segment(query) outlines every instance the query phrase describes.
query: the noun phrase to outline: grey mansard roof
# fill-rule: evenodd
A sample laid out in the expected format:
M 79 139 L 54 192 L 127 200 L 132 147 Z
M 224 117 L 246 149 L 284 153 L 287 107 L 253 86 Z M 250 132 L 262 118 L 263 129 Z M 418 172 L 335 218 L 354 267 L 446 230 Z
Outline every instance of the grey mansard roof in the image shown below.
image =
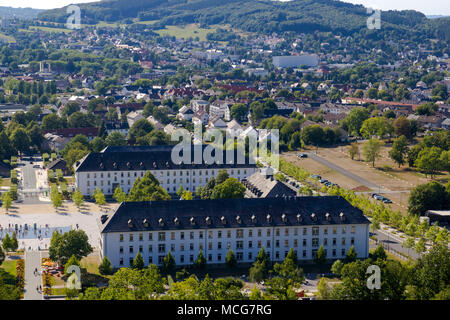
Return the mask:
M 200 151 L 205 149 L 207 145 L 199 145 L 195 147 L 191 145 L 191 158 L 192 162 L 179 164 L 173 162 L 171 157 L 173 146 L 138 146 L 108 147 L 103 150 L 99 153 L 91 153 L 81 160 L 75 163 L 74 167 L 76 172 L 107 171 L 122 171 L 145 170 L 185 169 L 198 169 L 202 168 L 209 169 L 234 168 L 256 168 L 256 164 L 251 164 L 250 159 L 246 156 L 243 164 L 238 164 L 237 150 L 235 150 L 233 163 L 211 164 L 204 163 L 198 164 L 193 163 L 194 159 L 194 148 Z M 227 160 L 224 152 L 223 161 Z
M 170 230 L 193 229 L 261 227 L 319 225 L 354 224 L 371 224 L 359 209 L 354 207 L 343 198 L 336 196 L 315 196 L 311 197 L 257 198 L 210 200 L 182 200 L 143 202 L 123 202 L 111 216 L 103 215 L 100 221 L 101 233 Z

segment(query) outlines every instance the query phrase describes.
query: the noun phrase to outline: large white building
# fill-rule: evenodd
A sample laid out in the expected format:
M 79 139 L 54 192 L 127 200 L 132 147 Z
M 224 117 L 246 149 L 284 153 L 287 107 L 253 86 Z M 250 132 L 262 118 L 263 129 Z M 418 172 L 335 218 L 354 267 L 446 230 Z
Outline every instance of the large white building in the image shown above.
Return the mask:
M 139 251 L 146 264 L 161 265 L 165 256 L 171 251 L 178 266 L 193 264 L 201 250 L 208 264 L 224 264 L 228 250 L 232 249 L 240 263 L 252 263 L 263 246 L 273 262 L 283 261 L 290 248 L 295 250 L 300 261 L 312 261 L 322 244 L 328 260 L 345 258 L 350 247 L 354 246 L 358 258 L 367 258 L 369 254 L 369 221 L 360 210 L 352 206 L 341 196 L 310 197 L 258 198 L 210 200 L 135 202 L 122 203 L 113 214 L 100 216 L 100 250 L 102 258 L 107 256 L 115 268 L 131 266 L 134 259 Z
M 226 170 L 230 176 L 241 180 L 257 171 L 256 164 L 252 164 L 249 158 L 244 157 L 243 164 L 235 149 L 234 159 L 228 160 L 224 153 L 222 163 L 206 164 L 203 155 L 199 164 L 194 163 L 196 150 L 192 146 L 191 153 L 192 162 L 177 164 L 172 161 L 172 146 L 142 146 L 134 147 L 127 146 L 123 147 L 108 147 L 98 153 L 91 153 L 74 164 L 76 186 L 84 196 L 91 196 L 96 188 L 100 188 L 105 195 L 112 195 L 118 186 L 127 194 L 137 178 L 143 177 L 146 172 L 151 172 L 159 181 L 161 186 L 166 189 L 168 193 L 176 193 L 181 185 L 186 189 L 194 193 L 199 186 L 204 186 L 211 178 L 215 178 L 220 170 Z M 199 146 L 202 155 L 207 146 Z
M 290 67 L 297 68 L 303 65 L 307 66 L 308 67 L 317 67 L 319 63 L 319 59 L 317 55 L 313 54 L 309 55 L 287 56 L 274 56 L 273 59 L 273 65 L 278 68 L 285 68 Z

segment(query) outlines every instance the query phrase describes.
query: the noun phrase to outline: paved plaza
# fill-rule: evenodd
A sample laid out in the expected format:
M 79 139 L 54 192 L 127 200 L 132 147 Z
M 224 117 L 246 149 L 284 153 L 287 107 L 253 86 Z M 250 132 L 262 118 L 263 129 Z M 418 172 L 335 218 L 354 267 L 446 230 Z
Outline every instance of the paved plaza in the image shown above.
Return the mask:
M 99 239 L 99 230 L 97 220 L 100 214 L 98 211 L 93 213 L 87 212 L 82 213 L 76 212 L 51 213 L 21 214 L 5 215 L 7 214 L 0 214 L 0 238 L 4 237 L 6 233 L 12 234 L 12 232 L 16 232 L 18 239 L 20 249 L 31 250 L 43 250 L 48 249 L 53 231 L 57 230 L 64 233 L 72 229 L 81 229 L 85 231 L 89 238 L 90 244 L 94 247 L 98 247 Z

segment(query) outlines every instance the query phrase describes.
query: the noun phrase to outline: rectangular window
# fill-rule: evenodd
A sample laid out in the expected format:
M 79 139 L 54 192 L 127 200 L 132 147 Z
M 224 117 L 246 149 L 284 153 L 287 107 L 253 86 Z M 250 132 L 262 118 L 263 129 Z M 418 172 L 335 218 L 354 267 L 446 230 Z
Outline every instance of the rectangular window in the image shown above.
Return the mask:
M 323 232 L 326 236 L 328 233 L 328 228 L 326 227 L 323 229 Z
M 355 233 L 355 226 L 351 226 L 351 233 Z
M 303 228 L 303 235 L 307 235 L 307 228 Z
M 153 240 L 153 235 L 154 234 L 150 233 L 148 235 L 148 240 L 151 241 Z
M 120 234 L 119 237 L 119 241 L 122 242 L 123 242 L 124 238 L 123 234 Z
M 319 235 L 319 228 L 317 227 L 313 227 L 312 230 L 312 235 Z
M 237 229 L 236 232 L 236 238 L 243 238 L 244 234 L 243 229 Z
M 152 245 L 149 245 L 148 250 L 149 248 L 149 252 L 153 252 L 153 248 Z
M 129 241 L 132 242 L 133 242 L 133 234 L 129 234 Z
M 171 232 L 171 240 L 175 240 L 175 232 Z
M 180 232 L 180 240 L 184 240 L 184 232 Z
M 159 232 L 158 235 L 158 241 L 165 241 L 165 232 Z
M 139 235 L 139 241 L 143 241 L 143 235 L 141 232 Z
M 342 238 L 342 245 L 345 245 L 346 243 L 346 242 L 345 238 Z
M 312 246 L 314 247 L 318 247 L 319 245 L 319 239 L 317 238 L 313 238 L 312 241 Z

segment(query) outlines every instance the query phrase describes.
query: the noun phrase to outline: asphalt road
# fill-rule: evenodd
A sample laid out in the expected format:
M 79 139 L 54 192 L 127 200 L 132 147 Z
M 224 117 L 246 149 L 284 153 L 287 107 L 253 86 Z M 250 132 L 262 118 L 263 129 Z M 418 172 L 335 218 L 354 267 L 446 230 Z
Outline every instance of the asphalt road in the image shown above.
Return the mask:
M 39 190 L 37 188 L 36 170 L 33 166 L 29 161 L 21 161 L 22 164 L 21 169 L 22 176 L 21 193 L 22 203 L 27 204 L 37 204 L 41 203 L 38 194 Z
M 374 232 L 373 233 L 380 243 L 381 242 L 382 242 L 384 247 L 390 250 L 394 250 L 403 254 L 409 256 L 414 259 L 418 259 L 420 257 L 415 251 L 413 247 L 409 249 L 402 246 L 403 241 L 399 238 L 395 236 L 394 236 L 386 231 L 382 230 L 379 229 Z
M 382 187 L 375 184 L 349 171 L 313 153 L 308 153 L 308 157 L 337 172 L 357 182 L 370 188 L 375 191 L 383 193 L 388 192 L 391 190 L 386 190 Z
M 36 251 L 25 251 L 25 287 L 24 300 L 42 300 L 42 295 L 37 289 L 37 287 L 42 286 L 41 269 L 40 265 L 41 263 L 41 257 L 40 252 Z M 37 274 L 34 274 L 34 270 L 37 268 L 38 272 Z

